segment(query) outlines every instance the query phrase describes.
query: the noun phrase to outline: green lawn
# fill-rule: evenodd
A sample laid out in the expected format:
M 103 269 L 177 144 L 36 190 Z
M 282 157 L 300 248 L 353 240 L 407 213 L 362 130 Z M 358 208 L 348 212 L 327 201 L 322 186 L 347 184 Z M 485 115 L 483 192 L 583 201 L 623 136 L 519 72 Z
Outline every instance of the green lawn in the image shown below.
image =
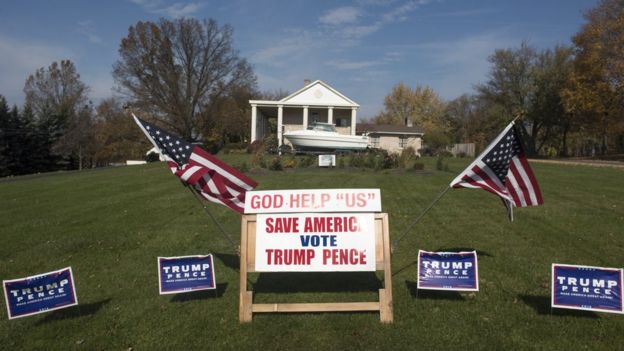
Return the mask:
M 295 348 L 341 350 L 364 349 L 396 350 L 437 349 L 621 350 L 624 344 L 624 315 L 550 309 L 550 271 L 552 262 L 612 267 L 624 266 L 624 172 L 620 169 L 534 164 L 533 168 L 542 188 L 545 206 L 516 210 L 514 223 L 508 223 L 501 201 L 482 190 L 459 189 L 450 191 L 401 242 L 393 257 L 394 324 L 381 325 L 377 313 L 273 314 L 256 315 L 252 324 L 238 325 L 238 282 L 237 257 L 198 203 L 162 163 L 150 165 L 22 177 L 0 181 L 0 279 L 12 279 L 73 266 L 80 306 L 10 321 L 6 317 L 5 304 L 0 310 L 0 349 L 13 350 L 46 349 L 124 350 L 181 349 L 291 350 Z M 276 172 L 263 170 L 249 173 L 260 183 L 258 190 L 305 188 L 381 188 L 383 211 L 390 214 L 390 236 L 396 238 L 468 163 L 467 159 L 451 160 L 448 172 L 435 171 L 435 159 L 424 159 L 429 172 L 316 169 Z M 252 276 L 257 302 L 349 301 L 374 299 L 381 283 L 379 274 L 309 274 L 265 274 Z M 416 291 L 416 256 L 418 249 L 439 250 L 477 249 L 479 256 L 480 292 L 466 293 Z M 159 296 L 155 257 L 202 254 L 215 253 L 218 291 Z M 210 204 L 211 211 L 237 242 L 240 229 L 240 216 L 225 208 Z M 223 159 L 236 165 L 245 156 L 229 155 Z

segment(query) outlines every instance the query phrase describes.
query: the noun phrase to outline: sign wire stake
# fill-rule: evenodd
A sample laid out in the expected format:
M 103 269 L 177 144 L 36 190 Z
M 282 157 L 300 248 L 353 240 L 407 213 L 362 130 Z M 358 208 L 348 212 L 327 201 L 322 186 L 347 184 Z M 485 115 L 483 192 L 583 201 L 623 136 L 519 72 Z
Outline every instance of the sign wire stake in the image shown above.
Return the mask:
M 402 232 L 399 238 L 392 242 L 392 252 L 397 251 L 397 245 L 409 232 L 420 220 L 446 193 L 451 189 L 448 185 L 434 200 L 426 209 L 422 211 L 418 217 Z
M 232 250 L 240 257 L 240 248 L 231 238 L 227 233 L 221 224 L 214 216 L 197 193 L 192 187 L 188 186 L 187 187 L 189 190 L 200 203 L 202 206 L 204 211 L 212 220 L 217 226 L 223 235 L 229 243 Z

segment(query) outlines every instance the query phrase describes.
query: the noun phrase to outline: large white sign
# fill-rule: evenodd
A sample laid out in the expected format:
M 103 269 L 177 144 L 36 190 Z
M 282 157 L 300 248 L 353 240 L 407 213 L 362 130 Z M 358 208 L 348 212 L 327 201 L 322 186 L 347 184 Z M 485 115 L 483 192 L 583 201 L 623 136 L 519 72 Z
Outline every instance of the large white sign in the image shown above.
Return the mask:
M 255 270 L 261 272 L 311 271 L 375 271 L 376 266 L 375 247 L 375 232 L 374 213 L 303 213 L 301 214 L 261 214 L 257 216 L 256 233 Z
M 245 214 L 272 213 L 292 213 L 315 212 L 381 212 L 381 198 L 379 189 L 302 189 L 298 190 L 247 191 L 245 198 Z

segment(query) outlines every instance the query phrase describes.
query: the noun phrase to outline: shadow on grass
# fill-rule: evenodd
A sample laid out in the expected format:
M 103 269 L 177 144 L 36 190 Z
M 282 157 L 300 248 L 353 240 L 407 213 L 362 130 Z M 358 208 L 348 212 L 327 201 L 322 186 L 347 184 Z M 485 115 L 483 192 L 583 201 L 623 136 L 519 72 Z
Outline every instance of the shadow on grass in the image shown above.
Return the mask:
M 235 270 L 239 270 L 240 268 L 240 258 L 238 255 L 225 253 L 215 253 L 214 256 L 215 256 L 227 267 Z
M 392 275 L 392 277 L 393 277 L 399 274 L 412 266 L 416 266 L 418 262 L 417 260 L 409 263 L 399 269 L 395 270 Z
M 176 294 L 171 298 L 170 302 L 183 302 L 195 300 L 199 300 L 215 298 L 221 298 L 224 294 L 227 289 L 228 283 L 219 283 L 216 285 L 216 289 L 210 290 L 204 290 L 192 292 Z
M 59 320 L 68 319 L 79 317 L 93 315 L 99 311 L 103 306 L 109 303 L 113 299 L 109 298 L 97 302 L 86 304 L 79 305 L 53 311 L 46 315 L 46 317 L 38 321 L 35 325 L 42 325 L 51 322 Z
M 351 292 L 376 291 L 382 287 L 382 282 L 374 272 L 307 272 L 303 273 L 291 272 L 286 272 L 282 273 L 260 273 L 257 280 L 253 285 L 254 294 L 271 293 L 321 292 Z
M 417 288 L 417 282 L 411 281 L 406 280 L 405 283 L 408 290 L 413 298 L 420 298 L 438 300 L 447 300 L 464 301 L 465 299 L 459 292 L 455 291 L 434 290 L 420 289 Z
M 524 302 L 528 306 L 535 310 L 536 313 L 540 315 L 566 316 L 570 316 L 584 318 L 590 318 L 594 319 L 599 317 L 595 312 L 589 311 L 566 309 L 555 308 L 551 308 L 551 300 L 550 296 L 522 295 L 518 295 L 518 298 Z
M 439 248 L 434 251 L 439 252 L 457 252 L 466 251 L 470 252 L 472 251 L 476 251 L 478 256 L 485 257 L 492 257 L 494 256 L 488 253 L 489 252 L 478 250 L 473 249 L 475 248 L 459 247 L 452 247 L 450 248 Z

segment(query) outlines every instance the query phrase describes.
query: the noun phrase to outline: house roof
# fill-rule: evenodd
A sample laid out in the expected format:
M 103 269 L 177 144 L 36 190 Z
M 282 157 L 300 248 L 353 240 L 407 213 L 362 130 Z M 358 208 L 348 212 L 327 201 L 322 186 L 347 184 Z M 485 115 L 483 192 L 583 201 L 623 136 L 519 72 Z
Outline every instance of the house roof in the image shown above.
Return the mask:
M 356 125 L 356 134 L 361 134 L 367 132 L 370 134 L 380 134 L 415 135 L 419 135 L 421 136 L 425 134 L 422 129 L 418 127 L 410 127 L 402 125 L 376 124 L 361 123 Z
M 359 107 L 359 104 L 358 104 L 322 81 L 316 80 L 284 98 L 278 101 L 254 100 L 250 100 L 251 104 L 265 105 L 304 106 L 324 106 L 347 107 Z

